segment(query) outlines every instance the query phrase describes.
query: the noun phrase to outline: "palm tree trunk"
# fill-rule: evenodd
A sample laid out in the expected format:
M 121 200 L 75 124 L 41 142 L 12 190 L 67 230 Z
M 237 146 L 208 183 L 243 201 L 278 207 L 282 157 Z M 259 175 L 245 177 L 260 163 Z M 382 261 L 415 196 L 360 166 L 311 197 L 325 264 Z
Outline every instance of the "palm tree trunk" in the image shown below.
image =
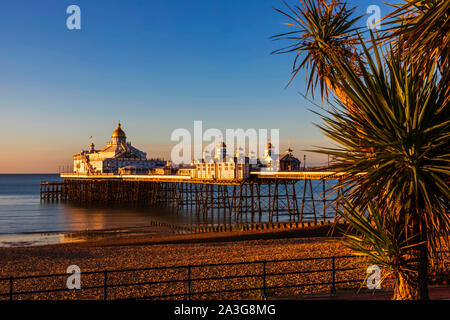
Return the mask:
M 411 250 L 410 256 L 408 258 L 411 262 L 407 264 L 406 268 L 410 270 L 407 271 L 399 271 L 395 278 L 395 284 L 393 300 L 429 300 L 428 289 L 428 252 L 426 244 L 422 244 L 418 249 Z

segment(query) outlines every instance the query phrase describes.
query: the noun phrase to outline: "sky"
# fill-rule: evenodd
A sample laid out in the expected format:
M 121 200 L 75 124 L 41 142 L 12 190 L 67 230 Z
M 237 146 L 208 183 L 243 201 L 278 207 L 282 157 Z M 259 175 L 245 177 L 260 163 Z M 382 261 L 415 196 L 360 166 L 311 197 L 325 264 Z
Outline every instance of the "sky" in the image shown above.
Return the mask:
M 233 129 L 239 128 L 280 129 L 280 149 L 285 149 L 289 142 L 295 155 L 302 159 L 307 154 L 307 164 L 318 164 L 328 161 L 322 156 L 303 151 L 317 146 L 326 146 L 331 144 L 312 123 L 321 121 L 309 109 L 317 108 L 299 94 L 306 92 L 305 72 L 301 73 L 287 89 L 293 59 L 293 55 L 271 55 L 272 51 L 281 47 L 283 43 L 271 41 L 270 36 L 289 30 L 280 23 L 287 20 L 273 8 L 283 8 L 282 0 L 69 0 L 16 0 L 1 2 L 0 18 L 0 173 L 52 173 L 72 163 L 72 155 L 89 147 L 91 135 L 97 148 L 104 147 L 120 119 L 129 141 L 152 157 L 170 158 L 171 149 L 178 143 L 170 140 L 171 133 L 179 127 L 193 131 L 193 120 L 202 120 L 204 128 Z M 78 5 L 81 10 L 81 30 L 69 30 L 66 25 L 68 5 Z M 358 6 L 356 14 L 364 14 L 369 5 L 380 5 L 382 16 L 391 10 L 379 0 L 350 0 L 348 4 Z

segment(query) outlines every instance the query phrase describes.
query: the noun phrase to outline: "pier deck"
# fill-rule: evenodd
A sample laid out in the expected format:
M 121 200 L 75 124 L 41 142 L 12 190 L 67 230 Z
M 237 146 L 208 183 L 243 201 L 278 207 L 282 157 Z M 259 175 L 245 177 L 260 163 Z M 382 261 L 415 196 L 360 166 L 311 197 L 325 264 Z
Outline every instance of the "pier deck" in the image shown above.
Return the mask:
M 250 178 L 245 180 L 237 180 L 227 179 L 223 180 L 211 179 L 199 179 L 188 176 L 176 175 L 129 175 L 123 174 L 119 175 L 109 174 L 91 174 L 87 175 L 72 173 L 63 173 L 59 175 L 65 179 L 76 179 L 105 180 L 109 180 L 113 179 L 127 181 L 148 181 L 171 182 L 182 182 L 216 184 L 234 184 L 251 183 L 257 180 L 273 179 L 302 180 L 306 179 L 331 180 L 329 179 L 335 180 L 340 178 L 344 173 L 337 173 L 330 171 L 301 171 L 299 172 L 250 172 Z

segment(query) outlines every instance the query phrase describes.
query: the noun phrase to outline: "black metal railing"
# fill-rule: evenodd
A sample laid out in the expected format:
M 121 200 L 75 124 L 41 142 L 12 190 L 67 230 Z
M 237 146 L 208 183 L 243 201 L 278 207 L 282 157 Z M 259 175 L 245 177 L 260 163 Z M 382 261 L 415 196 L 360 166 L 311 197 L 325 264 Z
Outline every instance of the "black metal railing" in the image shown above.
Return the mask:
M 329 293 L 336 293 L 337 285 L 362 283 L 365 277 L 360 278 L 355 276 L 348 278 L 337 279 L 337 273 L 346 273 L 359 269 L 354 265 L 362 260 L 354 261 L 359 257 L 352 255 L 339 256 L 275 260 L 268 260 L 207 264 L 137 268 L 79 272 L 82 279 L 88 276 L 98 276 L 93 285 L 83 286 L 78 290 L 65 287 L 36 290 L 21 290 L 14 285 L 23 280 L 33 280 L 52 279 L 72 276 L 72 273 L 61 273 L 0 278 L 0 294 L 0 298 L 12 300 L 31 294 L 35 299 L 37 295 L 66 292 L 74 292 L 92 290 L 98 290 L 94 298 L 103 300 L 116 299 L 148 299 L 177 298 L 190 299 L 206 295 L 245 292 L 257 292 L 262 299 L 268 298 L 268 291 L 279 289 L 314 287 L 328 288 Z M 171 293 L 143 295 L 129 294 L 125 296 L 117 297 L 117 294 L 110 296 L 111 289 L 115 288 L 138 287 L 154 285 L 159 286 L 171 284 L 182 284 L 184 291 Z M 117 283 L 113 282 L 115 274 L 124 273 L 129 275 L 136 272 L 150 272 L 157 273 L 163 271 L 177 271 L 185 276 L 165 280 L 121 282 Z M 256 286 L 237 287 L 213 290 L 192 290 L 195 283 L 252 279 L 251 278 L 260 280 Z M 193 269 L 211 269 L 219 267 L 237 267 L 240 271 L 242 266 L 252 266 L 261 271 L 254 273 L 219 276 L 203 276 L 193 277 Z M 327 262 L 328 267 L 309 270 L 294 270 L 279 272 L 268 272 L 268 265 L 278 266 L 283 263 L 291 266 L 297 262 L 308 262 L 316 264 L 318 261 Z M 301 276 L 313 273 L 329 274 L 321 278 L 329 280 L 319 282 L 275 283 L 270 284 L 268 279 L 275 277 Z M 337 262 L 344 260 L 349 266 L 337 267 Z M 9 289 L 1 291 L 5 286 L 9 281 Z M 445 267 L 447 271 L 449 263 L 446 259 Z M 440 254 L 448 254 L 450 251 L 441 251 Z

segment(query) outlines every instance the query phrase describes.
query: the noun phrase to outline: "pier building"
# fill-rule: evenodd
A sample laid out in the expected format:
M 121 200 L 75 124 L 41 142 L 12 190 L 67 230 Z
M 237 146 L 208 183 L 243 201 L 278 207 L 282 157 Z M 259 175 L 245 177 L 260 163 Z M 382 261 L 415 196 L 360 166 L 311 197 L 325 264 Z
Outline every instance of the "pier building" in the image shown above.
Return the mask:
M 147 154 L 131 145 L 128 141 L 119 121 L 116 130 L 112 133 L 111 140 L 104 148 L 96 151 L 94 143 L 91 143 L 89 150 L 84 150 L 73 157 L 74 164 L 73 168 L 73 172 L 79 174 L 97 174 L 110 173 L 115 174 L 124 172 L 131 173 L 149 173 L 150 170 L 163 166 L 167 163 L 160 159 L 147 159 Z
M 208 151 L 204 152 L 203 158 L 194 161 L 188 166 L 174 166 L 169 162 L 159 159 L 147 159 L 147 154 L 133 146 L 127 140 L 126 135 L 119 122 L 116 129 L 112 134 L 111 139 L 104 148 L 97 150 L 92 142 L 90 148 L 74 155 L 73 160 L 73 174 L 84 175 L 98 175 L 102 174 L 125 175 L 174 175 L 189 176 L 195 179 L 230 180 L 247 180 L 250 176 L 250 172 L 277 172 L 300 171 L 300 160 L 293 155 L 293 151 L 290 147 L 281 155 L 274 151 L 271 141 L 266 145 L 263 156 L 254 163 L 250 160 L 256 158 L 252 156 L 245 156 L 241 146 L 233 157 L 227 153 L 227 145 L 221 141 L 217 146 L 213 156 L 209 155 Z
M 279 163 L 279 171 L 300 171 L 300 167 L 301 163 L 299 159 L 298 159 L 293 155 L 293 151 L 289 146 L 285 153 L 280 156 Z
M 203 158 L 204 159 L 194 161 L 195 170 L 190 171 L 194 178 L 205 179 L 232 180 L 238 179 L 242 180 L 248 178 L 251 170 L 249 157 L 246 157 L 239 153 L 242 149 L 240 149 L 234 157 L 227 156 L 226 144 L 224 142 L 220 142 L 217 146 L 214 157 L 209 157 L 206 153 Z

